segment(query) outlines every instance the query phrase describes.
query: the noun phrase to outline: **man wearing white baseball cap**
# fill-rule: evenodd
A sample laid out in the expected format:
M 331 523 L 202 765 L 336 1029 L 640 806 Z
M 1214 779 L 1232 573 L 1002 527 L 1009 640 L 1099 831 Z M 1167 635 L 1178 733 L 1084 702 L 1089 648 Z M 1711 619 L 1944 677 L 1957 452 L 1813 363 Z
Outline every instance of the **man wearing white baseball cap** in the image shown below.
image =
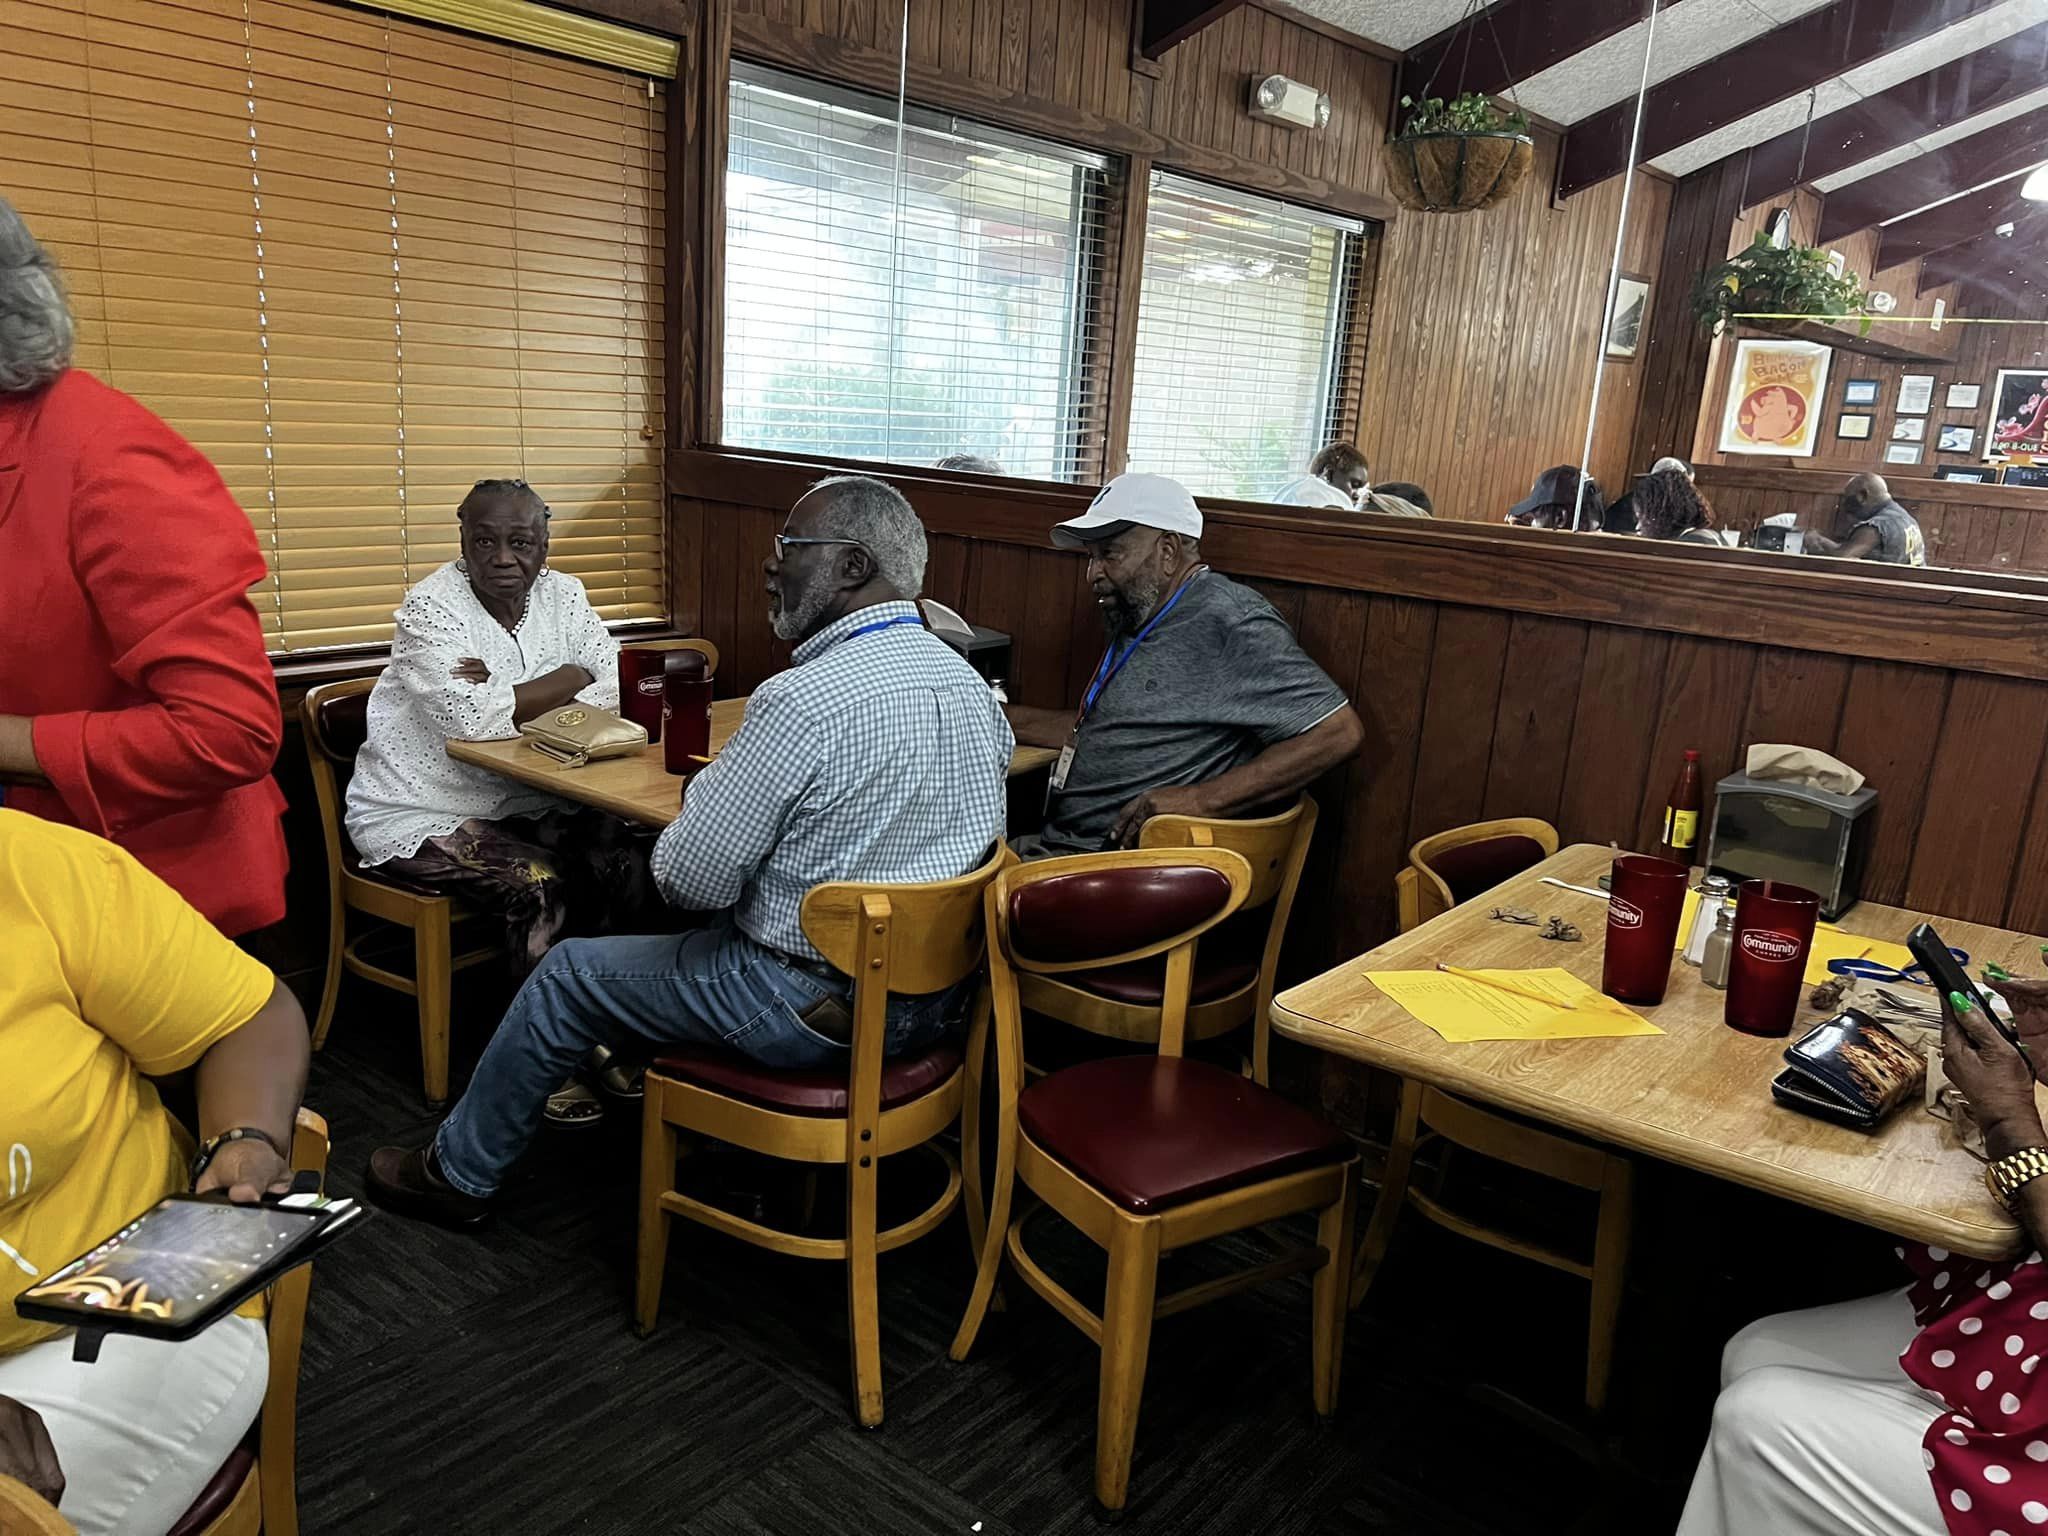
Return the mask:
M 1202 514 L 1185 487 L 1164 475 L 1125 474 L 1105 485 L 1084 514 L 1052 529 L 1054 545 L 1088 552 L 1087 577 L 1104 619 L 1109 644 L 1075 712 L 1010 705 L 1011 726 L 1020 741 L 1057 749 L 1042 832 L 1015 840 L 1027 857 L 1135 846 L 1144 822 L 1157 814 L 1234 817 L 1285 804 L 1314 779 L 1359 750 L 1364 729 L 1342 692 L 1304 652 L 1272 606 L 1255 592 L 1210 569 L 1201 559 Z

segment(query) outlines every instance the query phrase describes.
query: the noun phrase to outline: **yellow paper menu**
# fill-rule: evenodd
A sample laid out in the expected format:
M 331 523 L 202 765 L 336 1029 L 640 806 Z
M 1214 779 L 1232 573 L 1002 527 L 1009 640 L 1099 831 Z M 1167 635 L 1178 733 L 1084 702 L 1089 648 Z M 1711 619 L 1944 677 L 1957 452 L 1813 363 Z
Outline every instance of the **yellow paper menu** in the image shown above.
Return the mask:
M 1599 1038 L 1663 1034 L 1659 1028 L 1561 967 L 1529 970 L 1475 971 L 1464 977 L 1437 971 L 1368 971 L 1367 978 L 1383 993 L 1447 1041 L 1458 1043 L 1481 1040 Z M 1545 1004 L 1519 992 L 1542 993 L 1555 1001 Z M 1485 983 L 1483 976 L 1517 989 L 1514 993 Z
M 1832 960 L 1862 958 L 1902 970 L 1916 962 L 1905 944 L 1869 938 L 1846 932 L 1834 924 L 1818 922 L 1803 978 L 1806 985 L 1816 985 L 1832 979 L 1826 965 Z M 1685 896 L 1675 948 L 1683 950 L 1701 899 L 1698 890 L 1691 890 Z

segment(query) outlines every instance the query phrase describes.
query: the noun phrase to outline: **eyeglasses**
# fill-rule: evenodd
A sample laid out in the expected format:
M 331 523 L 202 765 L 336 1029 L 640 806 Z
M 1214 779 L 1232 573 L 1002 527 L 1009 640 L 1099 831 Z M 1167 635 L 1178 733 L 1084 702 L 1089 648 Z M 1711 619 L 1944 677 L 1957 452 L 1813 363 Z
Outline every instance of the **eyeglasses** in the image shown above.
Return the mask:
M 778 562 L 786 558 L 787 551 L 791 548 L 802 546 L 845 546 L 865 549 L 864 545 L 855 540 L 839 538 L 811 537 L 792 537 L 779 534 L 774 537 L 774 553 Z

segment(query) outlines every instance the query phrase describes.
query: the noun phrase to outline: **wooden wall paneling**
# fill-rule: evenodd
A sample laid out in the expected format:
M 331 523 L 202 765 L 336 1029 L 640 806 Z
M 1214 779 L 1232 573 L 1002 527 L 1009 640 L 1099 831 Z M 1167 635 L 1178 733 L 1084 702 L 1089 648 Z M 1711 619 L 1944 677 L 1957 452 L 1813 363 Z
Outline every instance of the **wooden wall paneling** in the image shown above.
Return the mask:
M 1074 625 L 1073 614 L 1078 594 L 1086 589 L 1080 579 L 1080 562 L 1075 555 L 1048 548 L 1028 553 L 1024 629 L 1012 642 L 1012 697 L 1056 708 L 1067 702 L 1066 683 Z
M 736 643 L 741 677 L 749 693 L 769 676 L 789 666 L 791 645 L 775 636 L 767 621 L 763 565 L 772 552 L 772 541 L 787 514 L 781 509 L 751 508 L 736 520 L 733 579 Z
M 1632 844 L 1637 834 L 1651 743 L 1646 724 L 1656 718 L 1673 638 L 1666 635 L 1596 624 L 1589 629 L 1567 766 L 1556 819 L 1563 840 Z
M 1107 638 L 1100 609 L 1086 576 L 1085 562 L 1077 557 L 1073 560 L 1072 577 L 1076 589 L 1073 606 L 1069 617 L 1067 663 L 1064 684 L 1056 704 L 1060 708 L 1077 707 L 1107 647 Z
M 1319 821 L 1301 889 L 1311 898 L 1296 901 L 1282 967 L 1290 975 L 1312 975 L 1337 953 L 1337 893 L 1351 894 L 1358 877 L 1344 866 L 1340 858 L 1348 822 L 1358 812 L 1371 769 L 1355 759 L 1338 767 L 1309 789 L 1318 802 Z M 1367 630 L 1370 601 L 1364 594 L 1312 587 L 1306 593 L 1297 635 L 1305 651 L 1350 697 L 1355 692 Z
M 908 12 L 910 59 L 923 68 L 932 69 L 939 67 L 943 54 L 943 40 L 946 26 L 945 7 L 936 0 L 900 0 Z
M 955 3 L 971 6 L 974 19 L 967 75 L 971 80 L 993 86 L 1000 84 L 998 75 L 1003 28 L 1002 21 L 1004 0 L 951 0 Z
M 977 546 L 969 580 L 970 594 L 967 612 L 972 621 L 1009 633 L 1013 639 L 1013 670 L 1022 662 L 1022 647 L 1031 622 L 1028 595 L 1032 551 L 1010 546 L 983 543 Z M 1012 679 L 1009 691 L 1014 702 L 1044 707 L 1058 707 L 1060 699 L 1029 691 L 1027 686 L 1033 679 Z
M 1747 748 L 1758 743 L 1789 743 L 1831 752 L 1838 735 L 1849 686 L 1851 663 L 1845 657 L 1770 647 L 1758 649 L 1748 707 L 1743 718 L 1736 757 L 1723 772 L 1741 771 Z
M 701 167 L 695 159 L 706 98 L 700 86 L 702 27 L 691 26 L 681 40 L 678 78 L 667 92 L 664 165 L 676 183 L 665 204 L 665 248 L 670 260 L 663 295 L 664 357 L 663 406 L 666 446 L 696 445 L 699 441 L 698 355 L 701 342 L 696 323 L 702 293 L 701 246 L 715 222 L 705 216 Z
M 737 521 L 742 509 L 726 504 L 699 505 L 702 533 L 701 606 L 697 634 L 714 642 L 720 648 L 721 664 L 716 680 L 716 693 L 723 698 L 746 693 L 747 689 L 738 679 L 736 593 L 732 575 L 737 563 Z
M 1436 605 L 1394 597 L 1374 597 L 1369 600 L 1365 643 L 1350 697 L 1365 727 L 1365 742 L 1352 767 L 1351 792 L 1336 866 L 1347 873 L 1335 914 L 1336 954 L 1358 955 L 1391 935 L 1395 927 L 1393 876 L 1405 864 L 1409 847 L 1408 814 L 1414 791 L 1423 716 L 1430 692 L 1430 671 L 1438 612 Z
M 1939 669 L 1868 660 L 1854 661 L 1832 753 L 1863 774 L 1879 794 L 1862 892 L 1871 899 L 1894 906 L 1904 902 L 1931 769 L 1941 740 L 1951 674 Z
M 923 595 L 958 612 L 964 612 L 968 600 L 967 593 L 968 559 L 973 542 L 956 536 L 934 535 L 928 537 L 928 556 Z
M 1556 823 L 1562 798 L 1590 629 L 1583 623 L 1518 613 L 1510 623 L 1486 786 L 1479 819 L 1532 815 Z
M 1133 157 L 1125 161 L 1121 194 L 1118 200 L 1114 277 L 1104 303 L 1096 308 L 1109 316 L 1106 412 L 1101 472 L 1105 480 L 1123 472 L 1127 463 L 1145 231 L 1153 163 L 1146 157 Z
M 705 20 L 698 57 L 703 74 L 694 85 L 701 99 L 696 127 L 697 149 L 694 166 L 700 191 L 696 204 L 699 223 L 694 246 L 702 284 L 695 296 L 697 415 L 692 425 L 694 442 L 711 443 L 721 441 L 724 313 L 724 197 L 728 152 L 730 63 L 732 55 L 734 13 L 731 5 L 720 0 L 703 0 Z
M 850 41 L 888 51 L 898 51 L 902 42 L 900 31 L 905 15 L 901 5 L 885 0 L 841 0 L 840 33 Z M 881 27 L 879 13 L 886 5 L 887 25 Z
M 1022 92 L 1028 88 L 1027 48 L 1033 0 L 1002 0 L 1001 31 L 997 63 L 997 81 L 1004 90 Z
M 943 19 L 937 67 L 934 72 L 939 77 L 971 81 L 976 13 L 975 5 L 965 0 L 924 0 L 928 4 L 938 5 Z M 873 87 L 872 79 L 860 82 Z
M 1496 711 L 1505 670 L 1510 616 L 1497 611 L 1446 605 L 1439 613 L 1430 672 L 1430 687 L 1418 745 L 1418 772 L 1408 822 L 1409 842 L 1480 819 L 1486 793 Z
M 666 581 L 671 622 L 685 635 L 703 635 L 705 574 L 708 567 L 706 556 L 706 509 L 695 498 L 669 497 Z
M 1700 750 L 1702 779 L 1710 785 L 1732 770 L 1740 755 L 1740 736 L 1756 667 L 1757 648 L 1731 641 L 1685 636 L 1673 640 L 1659 710 L 1645 768 L 1636 846 L 1651 849 L 1660 841 L 1667 795 L 1688 747 Z
M 2044 758 L 2036 771 L 2031 789 L 2030 809 L 2015 835 L 2018 851 L 2011 885 L 2001 925 L 2023 932 L 2048 935 L 2048 859 L 2040 856 L 2048 838 L 2048 758 Z M 2015 779 L 2024 771 L 2014 764 Z
M 1266 599 L 1289 629 L 1298 635 L 1303 604 L 1308 589 L 1300 584 L 1256 579 L 1251 579 L 1244 582 Z
M 2003 908 L 2021 847 L 2019 833 L 2026 825 L 2032 788 L 2048 737 L 2048 689 L 2007 679 L 1958 674 L 1950 690 L 1933 767 L 1920 807 L 1919 825 L 1904 904 L 1939 914 Z
M 1046 100 L 1056 100 L 1054 88 L 1057 61 L 1061 41 L 1059 0 L 1032 0 L 1029 10 L 1028 41 L 1026 61 L 1025 89 L 1031 96 Z M 926 4 L 935 6 L 938 0 L 923 0 Z

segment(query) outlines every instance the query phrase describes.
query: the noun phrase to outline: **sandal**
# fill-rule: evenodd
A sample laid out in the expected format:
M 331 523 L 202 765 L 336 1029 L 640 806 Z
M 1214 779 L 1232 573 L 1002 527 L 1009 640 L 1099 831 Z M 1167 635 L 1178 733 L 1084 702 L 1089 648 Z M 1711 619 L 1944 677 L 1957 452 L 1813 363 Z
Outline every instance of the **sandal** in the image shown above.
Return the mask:
M 596 1125 L 604 1115 L 604 1104 L 594 1091 L 578 1079 L 571 1078 L 547 1098 L 543 1116 L 549 1124 L 562 1127 L 582 1127 Z
M 594 1072 L 597 1086 L 611 1099 L 638 1103 L 644 1098 L 644 1065 L 629 1065 L 607 1048 L 599 1045 L 586 1057 L 586 1065 Z

